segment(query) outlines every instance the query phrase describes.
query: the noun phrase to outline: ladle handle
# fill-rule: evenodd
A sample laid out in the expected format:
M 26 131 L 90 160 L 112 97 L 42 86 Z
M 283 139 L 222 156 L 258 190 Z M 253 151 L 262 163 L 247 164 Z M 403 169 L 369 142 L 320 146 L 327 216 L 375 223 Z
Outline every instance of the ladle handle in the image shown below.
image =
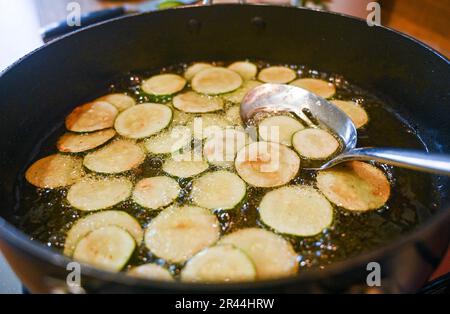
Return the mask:
M 450 176 L 450 155 L 431 153 L 420 151 L 395 148 L 360 148 L 351 150 L 340 155 L 331 161 L 331 163 L 335 164 L 346 161 L 355 160 L 372 160 L 400 167 L 426 172 Z

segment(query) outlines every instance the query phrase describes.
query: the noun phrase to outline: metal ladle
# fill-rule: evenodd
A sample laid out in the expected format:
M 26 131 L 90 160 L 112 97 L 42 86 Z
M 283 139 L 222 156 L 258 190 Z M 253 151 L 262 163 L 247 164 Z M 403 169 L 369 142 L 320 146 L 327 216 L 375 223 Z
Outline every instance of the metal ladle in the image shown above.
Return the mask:
M 333 133 L 340 138 L 343 145 L 340 153 L 330 160 L 314 168 L 306 168 L 313 170 L 323 170 L 334 166 L 340 163 L 354 160 L 367 161 L 371 160 L 392 165 L 430 173 L 450 175 L 450 155 L 429 153 L 425 151 L 411 150 L 399 148 L 356 148 L 357 140 L 357 130 L 351 119 L 337 107 L 320 97 L 306 90 L 294 86 L 279 84 L 263 84 L 250 91 L 245 97 L 241 105 L 240 112 L 243 121 L 247 126 L 257 113 L 263 112 L 268 113 L 290 112 L 296 114 L 308 127 L 320 127 Z

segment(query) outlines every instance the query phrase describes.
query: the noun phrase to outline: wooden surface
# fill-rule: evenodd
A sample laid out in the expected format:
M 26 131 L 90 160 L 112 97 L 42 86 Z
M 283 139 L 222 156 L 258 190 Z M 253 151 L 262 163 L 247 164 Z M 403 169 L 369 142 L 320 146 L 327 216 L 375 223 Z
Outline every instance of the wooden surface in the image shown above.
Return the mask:
M 398 0 L 394 1 L 390 0 L 385 0 L 383 3 L 383 10 L 384 22 L 386 25 L 404 32 L 423 41 L 450 58 L 450 0 Z

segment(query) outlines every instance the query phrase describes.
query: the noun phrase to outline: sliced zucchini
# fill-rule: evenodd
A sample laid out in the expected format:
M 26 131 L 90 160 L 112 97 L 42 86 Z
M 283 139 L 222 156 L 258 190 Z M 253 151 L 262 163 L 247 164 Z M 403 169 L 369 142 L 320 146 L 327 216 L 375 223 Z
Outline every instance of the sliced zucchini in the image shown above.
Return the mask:
M 363 212 L 380 208 L 387 202 L 390 196 L 390 185 L 389 181 L 383 172 L 377 168 L 369 164 L 361 162 L 355 161 L 339 165 L 331 169 L 319 172 L 317 176 L 317 186 L 328 199 L 333 203 L 348 210 Z
M 145 161 L 145 154 L 139 145 L 131 141 L 119 139 L 100 149 L 85 156 L 83 163 L 85 167 L 92 171 L 100 173 L 111 174 L 121 173 L 138 167 Z
M 173 102 L 174 107 L 182 111 L 189 113 L 204 113 L 217 111 L 223 109 L 223 102 L 221 98 L 204 95 L 191 91 L 185 92 L 174 97 Z
M 113 94 L 106 95 L 98 99 L 98 101 L 105 101 L 115 106 L 119 111 L 123 111 L 135 105 L 136 105 L 136 103 L 135 99 L 125 94 L 115 93 Z
M 333 208 L 326 198 L 314 188 L 309 186 L 287 186 L 268 192 L 263 198 L 259 207 L 259 213 L 262 221 L 268 226 L 281 233 L 304 237 L 313 236 L 318 234 L 330 226 L 333 220 Z
M 175 94 L 183 90 L 187 83 L 186 79 L 178 75 L 174 74 L 161 74 L 152 77 L 142 82 L 142 89 L 145 93 L 157 96 L 166 96 Z
M 133 186 L 130 180 L 123 178 L 104 178 L 100 179 L 92 178 L 84 179 L 71 186 L 67 195 L 67 199 L 70 205 L 82 211 L 94 211 L 109 208 L 128 199 L 131 193 Z
M 220 225 L 215 215 L 208 210 L 203 208 L 191 206 L 177 207 L 172 206 L 164 210 L 154 219 L 150 223 L 145 232 L 145 244 L 150 251 L 157 256 L 173 263 L 183 263 L 200 251 L 216 242 L 219 238 L 220 234 Z
M 145 264 L 135 267 L 131 268 L 127 273 L 129 275 L 135 277 L 146 279 L 162 281 L 173 281 L 174 279 L 169 271 L 165 268 L 159 265 L 155 264 Z
M 167 173 L 172 176 L 180 178 L 187 178 L 192 177 L 204 172 L 209 168 L 209 164 L 203 158 L 201 154 L 190 150 L 178 153 L 174 153 L 171 158 L 165 161 L 162 167 L 163 171 Z
M 218 243 L 221 244 L 230 244 L 244 251 L 251 259 L 255 265 L 258 279 L 272 279 L 291 276 L 297 273 L 298 269 L 298 257 L 290 243 L 282 237 L 264 229 L 256 228 L 246 228 L 234 232 L 223 237 Z
M 238 106 L 236 105 L 231 107 L 226 111 L 225 115 L 226 119 L 231 123 L 236 126 L 243 126 L 244 124 L 241 117 L 240 112 L 240 106 Z
M 221 209 L 225 210 L 233 208 L 243 200 L 246 194 L 246 184 L 236 174 L 226 171 L 215 171 L 203 175 L 195 180 L 194 179 L 191 196 L 193 203 L 199 206 L 210 209 Z
M 220 245 L 214 247 L 208 248 L 196 255 L 189 261 L 181 272 L 181 280 L 187 282 L 216 283 L 238 282 L 251 281 L 255 280 L 256 276 L 256 272 L 255 267 L 250 258 L 241 250 L 231 245 Z
M 96 101 L 87 103 L 74 109 L 66 118 L 65 124 L 67 129 L 74 132 L 91 132 L 105 129 L 113 127 L 116 118 L 118 114 L 118 111 L 116 107 L 109 103 L 104 101 Z
M 232 167 L 237 153 L 242 148 L 250 143 L 250 138 L 243 130 L 227 128 L 219 130 L 213 134 L 210 135 L 205 142 L 203 152 L 205 157 L 208 162 L 217 166 L 228 168 Z
M 244 80 L 248 80 L 255 79 L 258 69 L 256 65 L 250 62 L 246 61 L 237 61 L 239 62 L 235 62 L 228 66 L 228 69 L 234 71 L 240 75 Z
M 193 90 L 199 93 L 210 95 L 216 95 L 231 92 L 237 89 L 242 85 L 243 81 L 240 75 L 235 72 L 225 68 L 219 67 L 213 67 L 204 69 L 199 72 L 193 77 L 191 85 Z
M 232 125 L 232 123 L 226 119 L 223 115 L 215 114 L 205 114 L 195 118 L 188 125 L 190 128 L 195 139 L 201 140 L 206 138 L 221 130 L 222 129 Z
M 134 218 L 124 211 L 110 210 L 108 211 L 96 212 L 78 220 L 75 223 L 68 232 L 65 240 L 64 249 L 64 254 L 70 257 L 72 256 L 76 246 L 80 239 L 84 237 L 92 231 L 108 226 L 117 226 L 129 232 L 132 236 L 137 244 L 139 246 L 143 239 L 143 231 L 139 223 Z
M 84 174 L 82 163 L 82 158 L 59 154 L 55 154 L 41 159 L 32 164 L 27 170 L 25 174 L 26 180 L 31 184 L 39 188 L 45 188 L 52 189 L 69 186 L 73 184 L 81 178 Z
M 247 81 L 245 81 L 242 86 L 242 87 L 233 92 L 225 94 L 222 97 L 226 100 L 233 103 L 240 104 L 243 100 L 247 93 L 258 86 L 262 85 L 262 83 L 257 81 L 251 80 Z
M 119 134 L 127 138 L 138 139 L 146 138 L 159 132 L 169 125 L 173 116 L 172 110 L 167 105 L 149 103 L 134 106 L 121 113 L 117 118 L 115 122 L 115 128 Z
M 137 183 L 133 192 L 133 200 L 138 204 L 143 207 L 154 210 L 164 207 L 171 204 L 178 196 L 181 190 L 178 184 L 174 179 L 168 177 L 162 176 L 156 177 L 146 178 L 142 180 Z
M 116 226 L 106 226 L 91 232 L 79 241 L 73 253 L 73 258 L 78 261 L 82 262 L 110 271 L 117 272 L 124 268 L 135 249 L 136 244 L 132 236 L 125 230 Z
M 194 76 L 199 72 L 207 68 L 209 68 L 213 67 L 213 65 L 206 63 L 195 63 L 187 68 L 185 72 L 184 76 L 187 80 L 191 81 Z
M 368 114 L 367 113 L 362 106 L 361 106 L 355 102 L 351 101 L 350 101 L 335 100 L 331 102 L 347 114 L 353 122 L 355 124 L 356 128 L 360 128 L 367 124 L 369 120 Z
M 277 143 L 265 142 L 254 142 L 240 150 L 237 155 L 235 162 L 235 168 L 241 178 L 251 185 L 258 187 L 275 187 L 283 185 L 292 180 L 298 174 L 300 167 L 300 160 L 297 154 L 286 146 Z
M 67 133 L 60 137 L 57 143 L 57 147 L 60 152 L 69 153 L 78 153 L 88 151 L 93 149 L 104 144 L 110 140 L 116 135 L 116 131 L 113 129 L 108 129 L 95 132 L 83 134 L 71 133 Z
M 172 153 L 177 151 L 188 146 L 191 142 L 192 138 L 191 131 L 189 127 L 181 126 L 176 126 L 176 127 L 147 139 L 145 142 L 145 147 L 149 153 L 158 154 L 163 154 Z
M 298 79 L 291 83 L 291 85 L 305 89 L 323 98 L 331 98 L 336 92 L 335 86 L 331 83 L 320 79 L 304 78 L 306 79 Z
M 281 66 L 271 66 L 273 67 L 266 68 L 262 70 L 259 74 L 258 79 L 263 82 L 268 83 L 274 83 L 283 84 L 288 83 L 292 81 L 296 78 L 296 72 L 293 70 L 287 67 Z
M 259 135 L 263 141 L 267 141 L 279 143 L 284 144 L 282 145 L 292 146 L 292 138 L 293 134 L 300 130 L 304 130 L 304 126 L 297 120 L 291 117 L 284 115 L 279 116 L 272 116 L 265 119 L 259 123 Z
M 332 135 L 325 130 L 309 128 L 296 132 L 292 138 L 293 145 L 295 150 L 303 157 L 309 159 L 326 159 L 333 155 L 338 149 L 340 145 L 337 139 Z

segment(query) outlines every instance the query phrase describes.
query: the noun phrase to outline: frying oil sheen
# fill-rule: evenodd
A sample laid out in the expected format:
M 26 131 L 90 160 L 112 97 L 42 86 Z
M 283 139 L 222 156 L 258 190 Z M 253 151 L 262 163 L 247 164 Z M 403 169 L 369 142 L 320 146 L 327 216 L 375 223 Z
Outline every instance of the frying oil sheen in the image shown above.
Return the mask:
M 379 210 L 358 214 L 334 206 L 334 221 L 331 227 L 316 236 L 308 238 L 285 236 L 293 245 L 299 256 L 300 271 L 313 267 L 325 267 L 331 263 L 345 259 L 390 243 L 394 239 L 412 230 L 431 215 L 434 209 L 426 206 L 434 201 L 435 197 L 432 192 L 433 182 L 430 175 L 377 164 L 387 173 L 392 187 L 391 197 L 386 205 Z M 391 110 L 388 102 L 348 82 L 340 75 L 321 73 L 306 66 L 288 65 L 302 77 L 311 77 L 329 80 L 335 84 L 337 92 L 334 99 L 352 100 L 362 104 L 370 118 L 369 123 L 358 131 L 358 146 L 423 148 L 423 144 L 412 128 L 403 122 L 396 113 Z M 88 214 L 70 207 L 66 199 L 67 189 L 47 190 L 37 190 L 21 177 L 18 185 L 19 205 L 16 212 L 16 224 L 34 239 L 58 250 L 62 250 L 67 232 L 77 219 Z M 263 226 L 258 215 L 258 205 L 265 194 L 272 189 L 248 187 L 247 195 L 238 207 L 232 210 L 215 212 L 220 222 L 222 233 L 226 234 L 245 227 Z M 183 74 L 187 64 L 177 64 L 156 71 L 128 74 L 114 81 L 109 92 L 125 92 L 134 97 L 139 103 L 148 102 L 167 102 L 171 99 L 167 97 L 154 98 L 142 93 L 139 87 L 142 80 L 156 73 L 166 72 Z M 165 157 L 150 154 L 143 165 L 127 175 L 135 182 L 146 177 L 163 175 L 162 166 Z M 144 228 L 160 212 L 147 210 L 129 200 L 112 208 L 125 211 L 135 217 Z M 129 264 L 134 266 L 150 262 L 166 264 L 164 260 L 159 260 L 148 251 L 142 243 Z M 65 132 L 62 128 L 48 136 L 39 156 L 43 156 L 56 152 L 54 144 L 59 136 Z M 176 202 L 180 205 L 190 203 L 189 196 L 193 179 L 178 179 L 182 191 Z M 291 183 L 315 185 L 315 172 L 303 170 Z M 179 270 L 179 265 L 166 265 L 175 275 Z M 255 62 L 260 69 L 269 66 L 264 62 Z M 228 65 L 230 62 L 217 62 L 218 65 Z M 215 170 L 213 165 L 210 170 Z

